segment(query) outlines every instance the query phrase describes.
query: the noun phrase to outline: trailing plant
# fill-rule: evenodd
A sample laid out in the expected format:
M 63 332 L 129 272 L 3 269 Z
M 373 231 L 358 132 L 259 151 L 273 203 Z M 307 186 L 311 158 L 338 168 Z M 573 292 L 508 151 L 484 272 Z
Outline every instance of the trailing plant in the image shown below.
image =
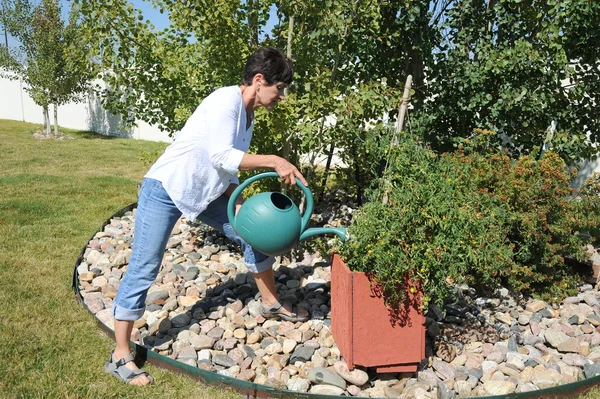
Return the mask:
M 556 153 L 548 152 L 539 160 L 526 156 L 513 161 L 504 152 L 478 145 L 479 151 L 473 151 L 472 141 L 463 142 L 458 151 L 439 155 L 423 144 L 403 134 L 398 146 L 393 151 L 386 175 L 389 182 L 388 203 L 382 204 L 384 186 L 380 180 L 368 196 L 369 200 L 356 214 L 349 229 L 352 239 L 340 246 L 339 251 L 351 269 L 370 274 L 389 305 L 398 306 L 406 299 L 407 291 L 398 288 L 407 277 L 423 292 L 422 300 L 425 307 L 433 300 L 441 302 L 450 293 L 452 285 L 465 283 L 482 291 L 504 286 L 515 292 L 531 294 L 550 300 L 573 293 L 577 278 L 565 261 L 565 256 L 583 260 L 585 236 L 578 234 L 585 226 L 599 225 L 598 200 L 600 184 L 586 184 L 575 201 L 570 183 L 575 171 L 569 171 L 563 161 Z M 478 135 L 494 136 L 493 132 L 481 131 Z

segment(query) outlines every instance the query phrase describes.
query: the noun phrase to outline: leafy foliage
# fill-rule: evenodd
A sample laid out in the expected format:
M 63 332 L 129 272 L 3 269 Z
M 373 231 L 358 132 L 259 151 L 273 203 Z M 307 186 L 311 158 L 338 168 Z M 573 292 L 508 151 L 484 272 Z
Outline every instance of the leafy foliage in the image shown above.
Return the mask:
M 142 120 L 172 133 L 179 129 L 204 96 L 217 87 L 239 83 L 243 60 L 259 45 L 289 46 L 295 63 L 295 80 L 284 107 L 258 119 L 252 151 L 281 154 L 296 162 L 301 154 L 312 154 L 304 171 L 310 180 L 317 160 L 339 148 L 343 161 L 355 168 L 345 177 L 370 176 L 369 170 L 355 161 L 368 155 L 360 144 L 373 126 L 380 129 L 394 116 L 406 76 L 411 73 L 414 82 L 413 111 L 408 126 L 442 152 L 454 148 L 455 138 L 469 138 L 477 126 L 500 132 L 512 145 L 511 157 L 537 153 L 545 141 L 568 162 L 593 157 L 598 139 L 598 114 L 593 107 L 599 97 L 600 3 L 586 0 L 517 1 L 399 0 L 330 0 L 324 1 L 270 0 L 218 0 L 209 3 L 203 0 L 152 0 L 153 6 L 169 15 L 171 26 L 158 32 L 128 0 L 77 0 L 85 16 L 87 39 L 96 49 L 95 58 L 101 63 L 106 87 L 100 87 L 106 109 L 125 116 L 127 121 Z M 265 31 L 272 9 L 279 21 L 270 32 Z M 546 133 L 553 120 L 559 126 L 553 138 Z M 324 186 L 324 180 L 312 185 L 316 191 Z M 352 182 L 360 192 L 363 181 Z
M 409 46 L 396 43 L 390 48 L 390 40 L 403 39 L 402 35 L 389 33 L 402 23 L 387 24 L 401 11 L 403 20 L 409 21 L 403 13 L 416 10 L 411 2 L 333 1 L 243 1 L 221 0 L 215 2 L 155 0 L 152 5 L 170 15 L 171 27 L 158 32 L 127 0 L 78 0 L 85 15 L 89 41 L 98 43 L 97 56 L 106 72 L 102 75 L 108 86 L 102 89 L 105 105 L 109 110 L 126 116 L 129 122 L 140 119 L 173 133 L 179 129 L 204 96 L 219 86 L 239 83 L 243 60 L 259 45 L 273 45 L 285 49 L 289 39 L 295 64 L 295 80 L 285 103 L 274 112 L 258 116 L 252 151 L 283 154 L 287 145 L 291 150 L 290 158 L 297 161 L 299 154 L 327 155 L 333 147 L 348 148 L 364 134 L 367 126 L 382 126 L 387 118 L 385 110 L 394 109 L 398 91 L 397 81 L 405 79 L 397 73 L 406 70 L 404 56 Z M 264 32 L 271 7 L 276 9 L 280 21 L 271 32 Z M 342 153 L 345 158 L 365 155 L 356 145 L 354 150 Z M 305 172 L 309 176 L 316 163 L 314 156 Z M 381 72 L 374 73 L 369 67 L 375 65 Z M 291 34 L 289 28 L 292 17 L 294 22 Z M 386 53 L 385 60 L 378 55 Z
M 86 40 L 94 50 L 93 56 L 101 63 L 101 75 L 106 86 L 98 86 L 97 90 L 102 94 L 105 108 L 114 113 L 120 114 L 131 124 L 136 118 L 156 125 L 161 129 L 173 132 L 181 127 L 201 100 L 215 87 L 237 83 L 240 69 L 248 50 L 237 52 L 240 48 L 233 39 L 227 52 L 215 47 L 216 43 L 201 38 L 204 31 L 209 29 L 208 24 L 212 24 L 213 38 L 228 36 L 223 34 L 231 23 L 227 4 L 202 4 L 183 1 L 157 1 L 156 6 L 163 12 L 168 9 L 172 25 L 159 33 L 148 20 L 144 20 L 142 13 L 127 0 L 85 0 L 78 2 L 85 16 Z M 211 17 L 207 18 L 204 10 L 210 10 Z
M 501 285 L 514 291 L 538 295 L 546 299 L 559 298 L 573 291 L 576 278 L 566 264 L 565 257 L 583 258 L 584 237 L 577 232 L 600 223 L 600 213 L 593 211 L 598 209 L 600 186 L 597 181 L 589 183 L 579 194 L 578 200 L 571 199 L 572 189 L 569 184 L 573 171 L 568 172 L 564 162 L 556 153 L 548 152 L 539 161 L 525 155 L 514 162 L 503 152 L 491 151 L 471 152 L 470 141 L 463 143 L 459 151 L 440 155 L 409 137 L 404 135 L 390 163 L 387 176 L 392 182 L 388 204 L 382 204 L 382 188 L 370 192 L 369 200 L 355 216 L 350 227 L 351 240 L 341 246 L 340 252 L 351 269 L 372 274 L 389 304 L 401 304 L 406 292 L 397 288 L 407 276 L 423 290 L 425 306 L 432 300 L 442 301 L 449 294 L 451 285 L 465 283 L 483 289 L 494 289 Z M 483 130 L 481 141 L 493 133 Z
M 595 109 L 600 93 L 600 3 L 586 0 L 565 0 L 535 1 L 493 0 L 489 1 L 450 1 L 438 28 L 441 35 L 430 70 L 426 90 L 420 98 L 422 108 L 414 122 L 436 149 L 447 150 L 452 147 L 454 137 L 468 138 L 474 128 L 483 127 L 502 133 L 511 139 L 514 150 L 513 157 L 537 151 L 546 141 L 546 131 L 554 120 L 559 130 L 554 136 L 553 147 L 564 158 L 570 162 L 585 158 L 595 157 L 597 151 L 594 145 L 600 140 L 600 115 Z

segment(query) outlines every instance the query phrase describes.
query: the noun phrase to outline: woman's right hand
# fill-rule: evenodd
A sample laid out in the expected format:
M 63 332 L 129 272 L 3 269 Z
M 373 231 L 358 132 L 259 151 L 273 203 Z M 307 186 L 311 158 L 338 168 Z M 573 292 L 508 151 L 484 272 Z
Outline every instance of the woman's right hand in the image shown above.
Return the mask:
M 296 184 L 296 178 L 298 178 L 303 184 L 307 186 L 307 182 L 296 166 L 280 156 L 274 155 L 262 155 L 245 153 L 239 166 L 239 170 L 253 170 L 269 168 L 275 171 L 279 176 L 282 182 L 286 184 L 292 185 Z
M 276 158 L 274 162 L 273 169 L 279 176 L 282 182 L 286 184 L 292 185 L 296 185 L 296 178 L 298 178 L 303 184 L 307 186 L 308 184 L 304 177 L 294 165 L 285 159 L 279 156 L 275 156 Z

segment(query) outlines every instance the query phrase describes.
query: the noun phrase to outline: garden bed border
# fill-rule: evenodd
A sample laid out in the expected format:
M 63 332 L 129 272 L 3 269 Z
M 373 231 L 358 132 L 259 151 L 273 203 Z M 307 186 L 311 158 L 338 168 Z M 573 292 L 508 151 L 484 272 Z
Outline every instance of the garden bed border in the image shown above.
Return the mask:
M 205 384 L 220 387 L 233 389 L 245 395 L 246 399 L 255 398 L 286 398 L 309 399 L 340 399 L 338 395 L 321 395 L 287 390 L 241 380 L 191 366 L 149 350 L 142 346 L 130 341 L 130 345 L 136 354 L 136 360 L 150 363 L 156 366 L 189 376 Z M 537 391 L 480 397 L 482 399 L 553 399 L 576 398 L 591 389 L 600 386 L 600 375 L 594 377 L 575 382 Z M 77 270 L 83 259 L 88 244 L 98 232 L 102 232 L 105 226 L 109 224 L 113 218 L 123 216 L 126 212 L 131 211 L 137 206 L 137 201 L 116 212 L 103 222 L 99 228 L 95 231 L 84 245 L 75 261 L 72 279 L 72 286 L 77 302 L 87 310 L 92 315 L 103 332 L 114 340 L 114 332 L 96 317 L 85 304 L 79 288 L 79 274 Z

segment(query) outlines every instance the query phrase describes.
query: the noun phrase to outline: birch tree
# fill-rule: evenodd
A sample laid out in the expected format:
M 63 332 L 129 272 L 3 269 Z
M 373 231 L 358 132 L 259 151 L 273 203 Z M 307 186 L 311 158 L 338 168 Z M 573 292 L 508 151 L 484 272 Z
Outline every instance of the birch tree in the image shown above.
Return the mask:
M 0 4 L 6 29 L 19 43 L 16 48 L 0 48 L 0 65 L 3 77 L 22 80 L 25 84 L 25 89 L 36 104 L 43 108 L 45 134 L 50 134 L 51 128 L 49 113 L 50 104 L 54 105 L 54 133 L 58 135 L 58 106 L 70 101 L 78 101 L 86 90 L 88 82 L 94 74 L 94 65 L 88 61 L 84 43 L 80 39 L 80 32 L 78 22 L 79 11 L 77 7 L 71 7 L 68 21 L 62 21 L 61 8 L 58 0 L 43 0 L 36 2 L 25 0 L 2 0 Z

